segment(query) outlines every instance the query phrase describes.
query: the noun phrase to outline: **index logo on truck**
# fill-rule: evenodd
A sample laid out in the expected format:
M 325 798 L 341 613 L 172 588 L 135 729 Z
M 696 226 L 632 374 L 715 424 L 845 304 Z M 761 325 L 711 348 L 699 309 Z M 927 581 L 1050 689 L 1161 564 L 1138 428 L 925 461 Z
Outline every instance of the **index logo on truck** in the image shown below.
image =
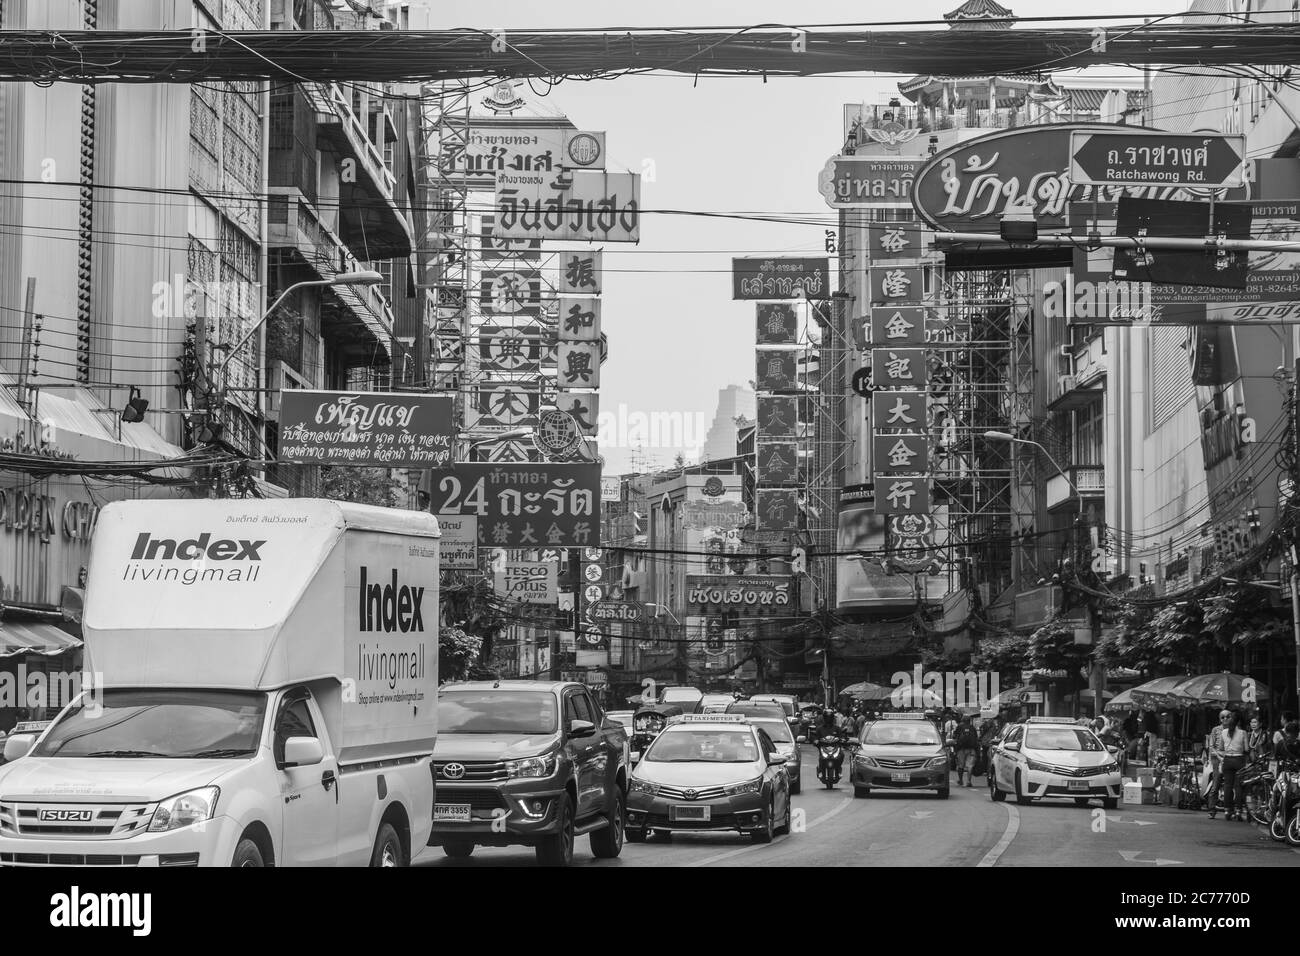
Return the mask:
M 360 570 L 360 632 L 378 631 L 393 632 L 423 631 L 422 604 L 426 588 L 398 585 L 398 573 L 396 569 L 392 570 L 391 584 L 368 583 L 368 569 L 363 565 Z
M 213 542 L 211 532 L 204 532 L 196 538 L 179 541 L 154 538 L 150 532 L 142 532 L 138 536 L 131 556 L 132 560 L 150 560 L 163 559 L 198 560 L 205 557 L 218 561 L 231 560 L 261 561 L 260 548 L 266 544 L 266 540 L 241 540 L 221 539 Z

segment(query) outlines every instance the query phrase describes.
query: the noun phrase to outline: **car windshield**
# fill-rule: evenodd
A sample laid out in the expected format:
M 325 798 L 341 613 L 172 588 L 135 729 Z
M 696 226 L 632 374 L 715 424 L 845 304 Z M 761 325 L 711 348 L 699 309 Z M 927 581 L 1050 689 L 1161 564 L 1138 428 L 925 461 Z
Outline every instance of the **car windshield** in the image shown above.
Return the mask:
M 795 706 L 791 701 L 767 698 L 754 698 L 755 702 L 765 702 L 774 704 L 780 707 L 787 716 L 795 716 Z
M 255 692 L 199 691 L 191 689 L 159 690 L 122 690 L 103 690 L 97 699 L 74 707 L 51 727 L 32 754 L 43 757 L 92 757 L 235 758 L 253 755 L 259 746 L 266 706 L 266 694 Z
M 1040 727 L 1027 729 L 1024 749 L 1041 750 L 1085 752 L 1099 752 L 1105 749 L 1098 738 L 1089 730 L 1083 728 L 1066 726 L 1049 728 Z
M 609 711 L 605 713 L 607 718 L 626 727 L 632 726 L 633 713 L 629 711 Z
M 772 738 L 773 742 L 779 745 L 784 744 L 791 745 L 795 744 L 795 740 L 786 721 L 771 719 L 752 719 L 749 723 L 763 730 Z
M 941 745 L 941 740 L 934 726 L 927 720 L 915 721 L 877 721 L 870 724 L 863 730 L 862 743 L 872 745 Z
M 749 716 L 767 716 L 777 719 L 784 719 L 785 715 L 779 705 L 772 703 L 751 702 L 731 703 L 726 712 L 730 714 L 737 714 Z
M 733 763 L 755 762 L 760 754 L 752 731 L 747 728 L 743 730 L 671 729 L 662 733 L 648 750 L 645 759 L 652 762 L 678 763 L 684 762 Z
M 698 689 L 681 687 L 682 688 L 668 688 L 664 690 L 660 699 L 660 703 L 670 703 L 695 702 L 700 700 L 703 695 Z
M 486 690 L 482 691 L 444 691 L 439 695 L 438 714 L 438 729 L 440 733 L 485 734 L 518 734 L 537 735 L 554 734 L 557 729 L 557 707 L 554 695 L 548 692 Z

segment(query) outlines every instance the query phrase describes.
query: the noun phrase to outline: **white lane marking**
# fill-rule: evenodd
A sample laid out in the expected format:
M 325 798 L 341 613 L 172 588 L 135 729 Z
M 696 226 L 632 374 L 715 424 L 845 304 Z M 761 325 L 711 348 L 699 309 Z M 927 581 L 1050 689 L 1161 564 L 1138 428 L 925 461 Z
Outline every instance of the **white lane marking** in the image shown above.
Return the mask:
M 1017 834 L 1019 827 L 1019 813 L 1017 808 L 1009 803 L 1004 802 L 1000 805 L 1009 813 L 1009 819 L 1007 827 L 1001 839 L 981 860 L 976 866 L 980 868 L 994 866 L 1009 847 Z
M 787 841 L 790 837 L 784 836 L 771 844 L 765 845 L 758 844 L 733 850 L 687 864 L 688 867 L 701 867 L 735 857 L 739 855 L 778 845 Z M 805 832 L 837 815 L 854 802 L 852 797 L 846 797 L 834 808 L 808 823 Z
M 1122 850 L 1117 852 L 1119 852 L 1126 862 L 1135 863 L 1151 863 L 1157 866 L 1170 865 L 1181 865 L 1182 861 L 1169 859 L 1157 858 L 1153 860 L 1144 860 L 1138 859 L 1142 851 Z

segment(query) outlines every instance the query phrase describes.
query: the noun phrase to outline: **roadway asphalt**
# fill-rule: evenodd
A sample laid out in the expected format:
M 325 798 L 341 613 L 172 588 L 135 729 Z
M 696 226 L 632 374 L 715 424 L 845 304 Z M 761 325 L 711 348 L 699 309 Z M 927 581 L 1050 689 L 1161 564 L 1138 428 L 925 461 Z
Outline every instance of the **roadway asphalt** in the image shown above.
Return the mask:
M 940 867 L 1091 866 L 1138 868 L 1193 866 L 1243 867 L 1300 866 L 1300 851 L 1272 841 L 1261 827 L 1167 807 L 1122 805 L 1115 811 L 1104 811 L 1097 800 L 1085 808 L 1060 800 L 1017 807 L 1013 800 L 993 804 L 982 776 L 974 789 L 952 787 L 950 799 L 941 800 L 932 793 L 874 793 L 866 799 L 856 799 L 845 779 L 833 790 L 825 790 L 815 778 L 816 751 L 805 744 L 803 755 L 803 792 L 793 798 L 793 832 L 765 846 L 753 844 L 747 836 L 731 833 L 676 833 L 667 843 L 656 837 L 643 844 L 626 844 L 619 859 L 599 861 L 590 856 L 585 837 L 579 840 L 573 863 L 579 866 L 905 866 Z M 534 866 L 536 857 L 530 848 L 479 848 L 468 861 L 452 861 L 438 848 L 425 848 L 413 861 L 419 866 Z

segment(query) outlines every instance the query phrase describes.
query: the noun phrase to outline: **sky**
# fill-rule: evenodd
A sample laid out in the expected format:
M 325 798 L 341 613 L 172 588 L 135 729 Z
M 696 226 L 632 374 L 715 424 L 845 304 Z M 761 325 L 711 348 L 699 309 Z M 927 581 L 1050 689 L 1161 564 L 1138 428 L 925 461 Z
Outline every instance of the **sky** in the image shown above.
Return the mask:
M 644 452 L 651 464 L 670 465 L 677 451 L 694 456 L 714 415 L 719 389 L 730 384 L 746 385 L 754 376 L 754 305 L 731 300 L 730 259 L 737 255 L 825 255 L 823 229 L 835 227 L 836 216 L 817 191 L 817 174 L 842 144 L 842 104 L 883 104 L 897 92 L 898 75 L 861 75 L 799 78 L 721 77 L 638 75 L 607 81 L 565 81 L 553 87 L 543 101 L 567 115 L 579 129 L 606 131 L 608 170 L 642 173 L 642 208 L 783 213 L 817 217 L 817 224 L 790 224 L 652 214 L 643 216 L 640 244 L 606 244 L 602 320 L 611 351 L 602 371 L 601 412 L 618 414 L 621 405 L 626 422 L 655 413 L 675 427 Z M 909 20 L 939 19 L 962 0 L 915 0 L 905 5 L 839 0 L 743 0 L 657 0 L 650 2 L 499 0 L 436 0 L 434 28 L 516 29 L 848 24 L 905 16 Z M 1093 0 L 1086 8 L 1089 15 L 1180 12 L 1188 5 L 1168 0 Z M 1059 16 L 1079 11 L 1079 5 L 1061 0 L 1008 0 L 1007 4 L 1020 17 Z M 630 435 L 616 433 L 600 449 L 609 475 L 631 471 Z M 523 85 L 519 94 L 536 103 L 537 94 Z

